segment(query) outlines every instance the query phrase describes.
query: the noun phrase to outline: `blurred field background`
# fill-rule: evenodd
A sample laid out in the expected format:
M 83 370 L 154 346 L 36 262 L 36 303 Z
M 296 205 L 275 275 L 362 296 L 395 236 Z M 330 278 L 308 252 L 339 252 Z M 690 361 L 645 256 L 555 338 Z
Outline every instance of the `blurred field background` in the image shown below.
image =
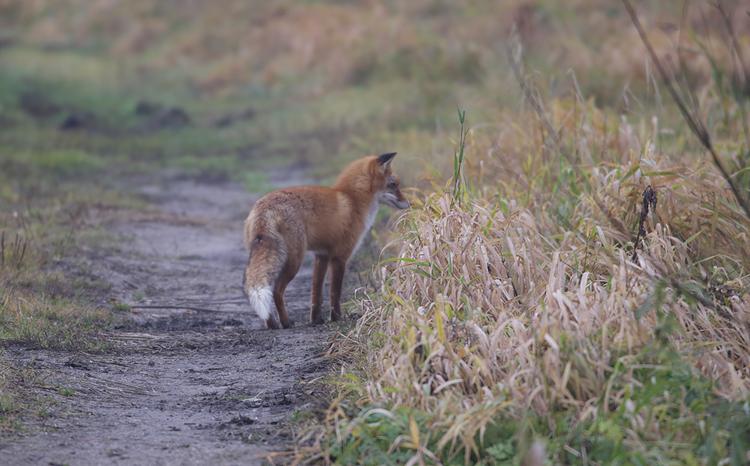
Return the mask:
M 92 336 L 113 318 L 85 297 L 102 284 L 84 276 L 74 283 L 54 270 L 55 261 L 107 237 L 86 220 L 89 209 L 140 208 L 127 193 L 127 177 L 168 171 L 205 180 L 242 182 L 250 192 L 269 190 L 268 170 L 298 170 L 325 182 L 353 157 L 394 150 L 400 153 L 396 163 L 417 207 L 399 218 L 395 233 L 378 234 L 368 261 L 376 288 L 350 302 L 349 310 L 361 317 L 350 334 L 333 345 L 343 364 L 340 377 L 332 377 L 333 404 L 322 422 L 305 430 L 294 457 L 299 460 L 379 464 L 520 464 L 541 448 L 548 464 L 747 464 L 750 433 L 750 337 L 748 217 L 671 100 L 621 2 L 569 1 L 358 1 L 0 0 L 0 228 L 5 236 L 0 277 L 0 339 L 61 348 L 100 344 Z M 635 6 L 660 58 L 673 70 L 681 93 L 710 132 L 716 152 L 744 197 L 748 196 L 750 138 L 745 115 L 749 93 L 750 25 L 747 2 L 715 3 L 639 1 Z M 0 417 L 7 428 L 25 402 L 10 387 L 21 375 L 6 366 L 1 377 Z M 636 240 L 646 187 L 657 192 L 656 211 L 645 217 L 643 239 Z M 466 110 L 466 125 L 459 124 L 456 109 Z

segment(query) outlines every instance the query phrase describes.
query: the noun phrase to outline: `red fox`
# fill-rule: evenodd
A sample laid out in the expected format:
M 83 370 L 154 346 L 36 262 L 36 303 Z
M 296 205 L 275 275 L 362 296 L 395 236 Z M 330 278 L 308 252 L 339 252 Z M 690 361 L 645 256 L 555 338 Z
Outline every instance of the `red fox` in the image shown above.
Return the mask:
M 313 251 L 315 256 L 312 286 L 311 320 L 314 325 L 324 323 L 321 311 L 323 282 L 329 266 L 332 274 L 330 283 L 331 321 L 341 319 L 340 299 L 343 277 L 348 259 L 354 254 L 373 223 L 380 203 L 399 209 L 409 208 L 409 204 L 400 191 L 398 177 L 392 173 L 390 165 L 396 153 L 388 153 L 377 156 L 369 156 L 354 161 L 344 169 L 332 187 L 314 186 L 295 187 L 276 190 L 261 197 L 252 208 L 245 222 L 244 239 L 249 252 L 249 259 L 245 271 L 243 288 L 251 306 L 270 329 L 289 328 L 290 321 L 284 305 L 283 295 L 288 284 L 298 272 L 306 251 Z M 278 313 L 273 312 L 274 303 Z

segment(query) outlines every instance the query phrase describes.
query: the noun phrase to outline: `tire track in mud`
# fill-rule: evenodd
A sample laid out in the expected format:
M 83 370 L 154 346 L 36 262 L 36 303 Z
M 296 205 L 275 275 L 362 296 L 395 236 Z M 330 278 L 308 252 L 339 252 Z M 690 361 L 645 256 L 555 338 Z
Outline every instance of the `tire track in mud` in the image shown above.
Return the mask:
M 286 425 L 296 411 L 309 409 L 323 398 L 311 384 L 326 374 L 328 364 L 323 354 L 333 331 L 330 326 L 309 326 L 309 292 L 311 273 L 309 257 L 286 292 L 287 306 L 296 327 L 288 330 L 266 331 L 246 304 L 237 302 L 246 253 L 242 244 L 242 224 L 254 198 L 232 184 L 210 184 L 181 180 L 162 180 L 136 189 L 153 208 L 148 215 L 121 213 L 106 222 L 120 244 L 115 250 L 94 250 L 87 261 L 90 272 L 113 286 L 107 296 L 128 304 L 174 304 L 195 303 L 193 307 L 210 307 L 216 312 L 175 309 L 132 309 L 128 324 L 108 335 L 112 349 L 98 355 L 12 348 L 8 352 L 17 363 L 35 368 L 44 378 L 44 386 L 69 388 L 68 397 L 48 389 L 55 401 L 50 416 L 17 438 L 0 438 L 0 464 L 259 464 L 268 452 L 288 447 L 293 440 Z

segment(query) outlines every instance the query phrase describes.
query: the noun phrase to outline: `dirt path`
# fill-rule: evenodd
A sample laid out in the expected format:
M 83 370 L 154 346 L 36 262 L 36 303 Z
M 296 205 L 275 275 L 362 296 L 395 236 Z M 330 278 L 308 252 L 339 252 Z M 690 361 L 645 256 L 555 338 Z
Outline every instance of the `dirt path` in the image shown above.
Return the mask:
M 34 367 L 44 376 L 44 386 L 57 387 L 50 416 L 18 439 L 0 439 L 0 464 L 63 464 L 80 465 L 117 464 L 259 464 L 266 453 L 290 445 L 289 420 L 320 400 L 311 383 L 325 374 L 328 365 L 322 354 L 333 330 L 327 326 L 312 327 L 307 323 L 311 266 L 307 262 L 286 292 L 289 311 L 297 326 L 287 331 L 262 331 L 259 319 L 243 303 L 209 304 L 205 302 L 234 301 L 241 295 L 240 279 L 246 258 L 241 239 L 242 222 L 254 198 L 236 186 L 203 184 L 190 181 L 171 180 L 141 186 L 138 191 L 156 209 L 150 214 L 124 215 L 109 222 L 109 229 L 121 239 L 119 251 L 92 251 L 92 271 L 113 286 L 109 296 L 128 304 L 195 303 L 195 307 L 211 307 L 218 312 L 200 312 L 177 309 L 132 309 L 133 322 L 111 334 L 112 350 L 102 354 L 79 354 L 15 348 L 10 352 L 19 363 Z

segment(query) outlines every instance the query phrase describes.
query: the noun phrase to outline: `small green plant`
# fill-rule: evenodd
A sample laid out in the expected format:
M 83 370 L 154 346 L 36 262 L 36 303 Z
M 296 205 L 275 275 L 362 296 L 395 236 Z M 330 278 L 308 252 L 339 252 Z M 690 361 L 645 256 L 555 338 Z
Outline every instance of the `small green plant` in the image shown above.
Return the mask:
M 459 108 L 457 111 L 459 124 L 459 137 L 453 159 L 452 194 L 455 201 L 460 201 L 465 194 L 466 188 L 466 181 L 463 169 L 465 152 L 466 138 L 468 131 L 466 127 L 466 111 Z
M 71 388 L 67 387 L 59 387 L 57 391 L 61 396 L 70 397 L 74 396 L 75 394 L 75 390 Z
M 115 302 L 112 307 L 113 311 L 118 312 L 126 312 L 130 311 L 131 307 L 129 304 L 120 302 Z

